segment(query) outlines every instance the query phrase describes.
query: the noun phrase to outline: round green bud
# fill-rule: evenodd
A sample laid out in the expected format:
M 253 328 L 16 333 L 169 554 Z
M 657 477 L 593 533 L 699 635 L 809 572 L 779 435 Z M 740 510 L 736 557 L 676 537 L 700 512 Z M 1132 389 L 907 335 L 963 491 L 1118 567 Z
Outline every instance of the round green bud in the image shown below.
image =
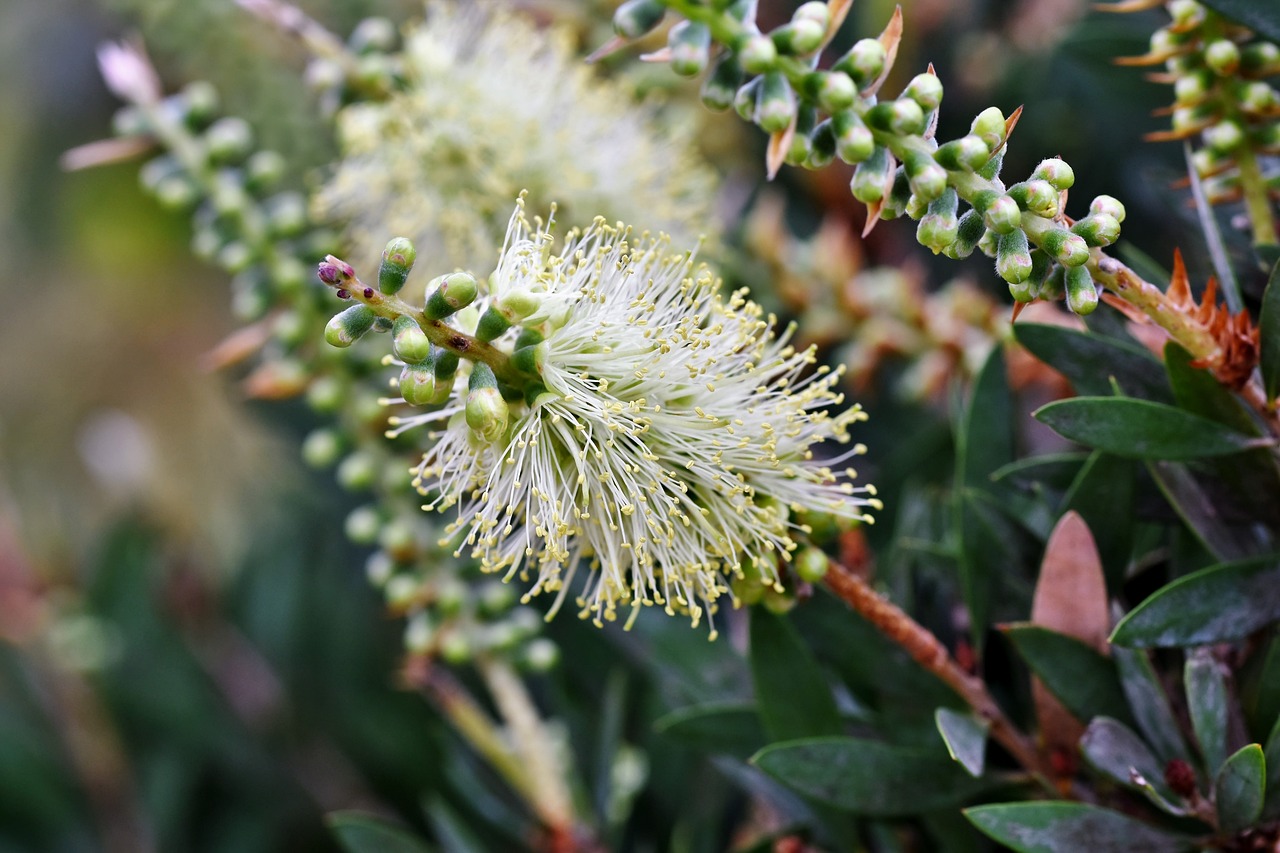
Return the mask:
M 419 364 L 427 361 L 431 352 L 431 343 L 415 319 L 406 315 L 401 315 L 394 320 L 392 329 L 393 349 L 396 357 L 407 364 Z
M 513 365 L 523 373 L 532 376 L 541 376 L 549 351 L 549 346 L 545 341 L 540 343 L 515 349 L 511 356 Z
M 825 27 L 814 20 L 802 19 L 794 20 L 790 23 L 779 27 L 770 33 L 770 37 L 779 53 L 788 55 L 803 56 L 814 52 L 821 46 L 825 36 Z
M 421 602 L 422 598 L 422 585 L 418 579 L 409 574 L 402 573 L 394 575 L 387 580 L 384 587 L 384 595 L 388 606 L 394 610 L 405 610 Z
M 735 93 L 733 107 L 736 113 L 745 121 L 754 121 L 758 93 L 762 86 L 763 76 L 757 76 L 742 85 Z
M 412 655 L 422 655 L 430 652 L 436 634 L 435 629 L 428 614 L 422 611 L 415 613 L 407 620 L 404 635 L 404 645 L 407 652 Z
M 1099 195 L 1092 200 L 1089 210 L 1093 214 L 1105 213 L 1115 218 L 1118 223 L 1123 223 L 1125 216 L 1125 209 L 1123 204 L 1113 197 L 1108 195 Z
M 1078 267 L 1088 262 L 1090 255 L 1088 246 L 1083 238 L 1064 229 L 1055 228 L 1048 231 L 1041 239 L 1040 246 L 1057 262 L 1068 267 Z
M 780 72 L 768 72 L 763 77 L 763 82 L 758 91 L 754 118 L 761 128 L 770 134 L 784 131 L 791 123 L 796 114 L 796 100 L 787 78 Z
M 247 122 L 237 117 L 225 117 L 215 122 L 205 131 L 204 140 L 210 158 L 217 163 L 231 164 L 238 163 L 252 151 L 253 139 L 251 128 Z
M 348 347 L 371 330 L 376 314 L 367 306 L 359 304 L 349 307 L 333 317 L 326 326 L 324 334 L 326 341 L 332 346 L 342 348 Z
M 1098 294 L 1087 267 L 1083 265 L 1066 269 L 1064 284 L 1067 304 L 1071 311 L 1078 315 L 1083 316 L 1090 314 L 1098 307 Z
M 703 23 L 685 20 L 678 23 L 671 28 L 668 39 L 671 56 L 671 68 L 678 75 L 689 77 L 697 76 L 705 69 L 709 59 L 711 36 L 710 29 Z
M 415 521 L 401 517 L 393 519 L 382 526 L 378 536 L 378 544 L 396 560 L 404 562 L 409 562 L 417 557 L 419 546 L 418 530 Z
M 437 378 L 432 364 L 406 364 L 402 370 L 399 379 L 399 389 L 403 398 L 409 405 L 418 406 L 425 406 L 434 403 L 437 395 Z
M 505 434 L 510 418 L 509 408 L 498 388 L 496 378 L 491 368 L 483 363 L 476 363 L 473 367 L 468 386 L 468 392 L 465 407 L 465 419 L 473 434 L 485 442 L 497 441 Z
M 1034 179 L 1011 186 L 1007 193 L 1022 209 L 1039 216 L 1052 219 L 1059 214 L 1059 192 L 1052 184 L 1044 180 Z
M 261 150 L 251 155 L 245 165 L 245 171 L 247 186 L 255 192 L 261 192 L 275 187 L 283 178 L 287 168 L 287 164 L 283 155 L 278 152 L 270 150 Z
M 989 107 L 981 112 L 973 121 L 971 125 L 971 133 L 981 138 L 990 150 L 994 151 L 1004 144 L 1006 137 L 1006 122 L 1003 114 L 997 107 Z
M 498 306 L 514 320 L 522 320 L 535 312 L 541 307 L 543 300 L 540 295 L 523 288 L 515 288 L 503 294 L 497 301 Z
M 467 663 L 471 660 L 473 653 L 472 645 L 467 636 L 455 627 L 444 634 L 438 645 L 438 650 L 441 660 L 452 666 L 459 666 Z
M 509 319 L 500 311 L 491 306 L 481 316 L 477 324 L 476 336 L 479 340 L 487 342 L 495 340 L 507 331 L 512 325 Z
M 403 237 L 397 237 L 389 241 L 383 251 L 379 271 L 379 290 L 385 294 L 396 294 L 403 288 L 416 260 L 416 250 L 411 241 Z
M 1019 229 L 1002 235 L 998 238 L 996 254 L 996 269 L 1001 278 L 1011 284 L 1018 285 L 1024 283 L 1031 277 L 1033 264 L 1027 238 L 1024 232 Z
M 378 512 L 373 506 L 363 506 L 355 509 L 347 517 L 344 524 L 344 530 L 348 538 L 353 542 L 360 545 L 371 545 L 375 543 L 381 530 L 382 522 Z
M 342 450 L 343 443 L 338 433 L 331 429 L 323 428 L 314 430 L 306 436 L 303 442 L 301 451 L 304 462 L 308 465 L 315 468 L 326 468 L 334 464 Z
M 981 168 L 991 156 L 990 149 L 980 137 L 971 134 L 943 144 L 934 153 L 935 160 L 946 169 L 958 171 L 975 171 Z
M 1202 134 L 1206 146 L 1215 153 L 1221 155 L 1229 154 L 1239 148 L 1244 142 L 1246 138 L 1243 129 L 1237 122 L 1230 120 L 1225 120 L 1204 129 Z
M 1236 89 L 1236 100 L 1240 108 L 1246 113 L 1252 116 L 1262 116 L 1275 114 L 1280 106 L 1280 95 L 1266 83 L 1261 81 L 1252 81 L 1239 85 Z
M 794 596 L 788 592 L 779 592 L 771 586 L 765 588 L 762 601 L 763 606 L 770 612 L 779 615 L 785 614 L 793 609 L 798 602 Z
M 520 663 L 527 669 L 535 673 L 543 673 L 548 672 L 555 668 L 560 660 L 560 651 L 558 645 L 553 641 L 543 637 L 532 639 L 524 648 Z
M 906 98 L 879 103 L 867 110 L 865 117 L 867 124 L 876 129 L 887 131 L 899 136 L 917 136 L 924 132 L 926 125 L 925 115 L 919 104 L 912 100 Z
M 1197 27 L 1204 22 L 1206 15 L 1205 7 L 1195 0 L 1171 0 L 1167 5 L 1167 9 L 1173 20 L 1173 24 L 1177 26 L 1179 30 L 1184 31 Z
M 631 40 L 638 39 L 656 27 L 665 15 L 665 8 L 656 0 L 627 0 L 616 11 L 613 18 L 613 26 L 616 34 L 624 39 Z
M 1015 200 L 1006 194 L 993 199 L 984 212 L 984 221 L 987 227 L 998 234 L 1006 234 L 1020 228 L 1022 211 Z
M 1032 179 L 1047 181 L 1055 190 L 1062 191 L 1071 188 L 1074 184 L 1074 172 L 1071 166 L 1065 161 L 1059 158 L 1052 158 L 1041 161 L 1032 174 Z
M 805 165 L 813 169 L 820 169 L 830 164 L 836 158 L 837 144 L 832 121 L 828 119 L 818 124 L 813 130 L 809 138 L 809 157 Z
M 1240 73 L 1249 76 L 1257 76 L 1276 73 L 1276 69 L 1280 69 L 1280 47 L 1269 41 L 1257 40 L 1243 47 L 1240 52 Z
M 701 98 L 705 106 L 713 111 L 722 112 L 733 106 L 735 97 L 743 82 L 743 72 L 734 54 L 726 53 L 719 58 L 701 88 Z
M 448 317 L 472 304 L 478 295 L 478 283 L 473 275 L 463 272 L 438 277 L 428 284 L 425 312 L 429 319 L 438 320 Z
M 954 242 L 942 250 L 947 257 L 954 259 L 960 259 L 970 256 L 987 231 L 982 215 L 976 210 L 970 209 L 963 214 L 958 220 L 956 238 Z
M 377 462 L 371 454 L 359 450 L 345 457 L 339 465 L 335 475 L 340 486 L 351 491 L 362 491 L 370 489 L 376 480 L 378 472 Z
M 883 200 L 890 177 L 889 170 L 890 159 L 885 148 L 877 146 L 869 158 L 858 164 L 851 181 L 851 192 L 856 199 L 868 205 Z
M 1084 219 L 1077 222 L 1071 228 L 1072 232 L 1082 237 L 1090 247 L 1103 247 L 1111 245 L 1118 239 L 1121 228 L 1120 224 L 1115 217 L 1105 213 L 1092 214 Z
M 920 219 L 917 234 L 918 241 L 936 254 L 944 251 L 955 243 L 959 234 L 959 221 L 957 217 L 958 197 L 955 189 L 947 188 L 939 198 L 929 204 L 927 213 Z
M 852 79 L 845 73 L 837 71 L 815 72 L 817 78 L 814 95 L 820 108 L 829 115 L 849 108 L 855 103 L 857 96 L 857 89 Z
M 997 253 L 998 247 L 999 234 L 990 229 L 985 229 L 981 238 L 978 242 L 977 247 L 983 254 L 990 258 L 995 258 Z
M 819 583 L 826 575 L 830 566 L 830 561 L 826 554 L 818 548 L 812 547 L 806 547 L 799 552 L 794 559 L 793 567 L 798 579 L 808 583 Z
M 359 22 L 348 39 L 348 46 L 354 53 L 361 54 L 373 52 L 389 53 L 395 49 L 397 41 L 396 27 L 392 21 L 383 17 L 369 17 Z
M 500 581 L 489 581 L 480 586 L 478 592 L 477 603 L 482 614 L 489 617 L 499 616 L 507 612 L 516 604 L 517 596 L 512 587 Z
M 926 112 L 936 110 L 940 105 L 943 94 L 943 86 L 937 75 L 927 72 L 916 75 L 910 82 L 904 91 L 903 96 L 915 102 Z
M 181 98 L 184 108 L 184 118 L 188 125 L 197 129 L 206 125 L 213 120 L 219 108 L 220 100 L 216 88 L 210 83 L 206 81 L 193 81 L 185 86 L 182 91 Z
M 832 65 L 832 69 L 846 73 L 861 91 L 865 89 L 883 73 L 887 59 L 885 47 L 875 38 L 865 38 L 855 43 L 849 51 Z
M 1212 75 L 1206 70 L 1200 69 L 1193 72 L 1179 76 L 1174 85 L 1174 100 L 1176 105 L 1184 107 L 1194 106 L 1201 103 L 1208 96 L 1216 82 Z
M 827 3 L 822 0 L 810 0 L 799 6 L 793 15 L 792 21 L 805 21 L 814 22 L 824 29 L 830 24 L 830 12 Z
M 757 34 L 749 37 L 745 40 L 738 51 L 738 58 L 743 70 L 750 74 L 764 74 L 772 69 L 777 60 L 777 49 L 773 41 L 769 37 Z
M 387 553 L 381 551 L 377 551 L 370 555 L 365 564 L 365 574 L 369 583 L 375 587 L 384 587 L 393 576 L 395 571 L 395 562 Z
M 159 182 L 154 191 L 155 197 L 162 207 L 171 212 L 183 212 L 192 208 L 200 197 L 200 193 L 192 180 L 185 175 L 174 174 L 166 177 Z
M 852 165 L 859 164 L 871 157 L 876 149 L 874 137 L 869 128 L 864 125 L 860 117 L 852 109 L 834 114 L 831 120 L 836 144 L 836 154 L 843 161 Z
M 306 397 L 307 402 L 313 411 L 322 414 L 331 414 L 337 411 L 343 403 L 344 383 L 334 376 L 319 376 L 312 381 L 308 387 Z
M 918 163 L 914 161 L 907 167 L 907 174 L 912 192 L 924 203 L 928 203 L 940 197 L 948 187 L 948 177 L 945 169 L 926 156 L 922 162 Z
M 272 234 L 283 237 L 294 237 L 299 235 L 306 229 L 308 222 L 306 199 L 298 192 L 281 192 L 267 199 L 264 205 L 268 221 L 268 226 Z

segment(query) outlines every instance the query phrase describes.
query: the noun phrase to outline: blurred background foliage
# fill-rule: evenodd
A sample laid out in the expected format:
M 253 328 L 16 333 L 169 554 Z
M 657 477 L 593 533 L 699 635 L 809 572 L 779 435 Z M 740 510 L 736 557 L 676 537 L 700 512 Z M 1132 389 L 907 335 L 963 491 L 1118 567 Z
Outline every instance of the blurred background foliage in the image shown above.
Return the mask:
M 452 850 L 512 849 L 535 837 L 529 817 L 423 699 L 400 682 L 401 630 L 364 577 L 364 552 L 344 540 L 341 521 L 354 504 L 326 475 L 300 466 L 298 448 L 314 417 L 299 404 L 248 403 L 236 382 L 202 368 L 204 354 L 234 328 L 224 275 L 191 259 L 189 226 L 144 197 L 130 163 L 66 175 L 57 166 L 61 151 L 108 134 L 115 103 L 99 80 L 93 52 L 102 40 L 139 31 L 169 86 L 208 78 L 224 93 L 226 112 L 250 119 L 263 141 L 305 167 L 324 163 L 335 147 L 300 77 L 301 53 L 225 0 L 47 0 L 0 4 L 0 250 L 5 258 L 0 346 L 0 850 L 320 850 L 337 848 L 323 815 L 354 808 L 394 818 Z M 855 365 L 858 398 L 874 417 L 858 437 L 872 449 L 862 476 L 878 484 L 888 509 L 868 536 L 879 576 L 897 600 L 931 625 L 950 625 L 957 577 L 945 550 L 947 489 L 955 473 L 954 425 L 973 377 L 1007 327 L 1006 300 L 986 261 L 923 260 L 908 229 L 883 224 L 865 242 L 850 238 L 862 215 L 848 195 L 848 170 L 784 171 L 771 187 L 760 185 L 763 138 L 738 122 L 707 119 L 702 145 L 725 169 L 726 278 L 803 324 L 801 330 Z M 764 844 L 815 808 L 740 763 L 764 738 L 723 732 L 723 757 L 708 759 L 663 715 L 688 704 L 749 702 L 753 689 L 742 613 L 716 645 L 678 621 L 647 613 L 634 632 L 598 631 L 564 616 L 547 629 L 566 652 L 563 666 L 531 685 L 573 749 L 576 791 L 607 849 L 710 851 Z M 1128 204 L 1125 241 L 1167 268 L 1169 246 L 1181 245 L 1197 282 L 1206 268 L 1193 212 L 1169 184 L 1184 172 L 1179 149 L 1139 143 L 1168 93 L 1109 60 L 1144 51 L 1155 17 L 1092 15 L 1076 0 L 925 0 L 911 4 L 897 72 L 907 76 L 932 61 L 948 85 L 939 138 L 959 136 L 982 106 L 1027 104 L 1006 164 L 1014 175 L 1057 153 L 1075 165 L 1080 198 L 1107 191 Z M 840 714 L 870 726 L 882 709 L 919 708 L 893 729 L 907 746 L 935 739 L 933 709 L 956 700 L 822 592 L 793 611 L 795 626 L 842 685 Z M 979 850 L 990 844 L 957 817 L 933 814 L 921 834 L 904 836 L 891 824 L 830 820 L 832 848 Z M 611 4 L 602 0 L 526 0 L 530 14 L 576 24 L 584 53 L 605 39 Z M 400 22 L 419 13 L 412 0 L 311 0 L 300 5 L 338 33 L 374 12 Z M 690 99 L 693 86 L 626 56 L 605 66 L 643 92 Z M 1011 355 L 1019 409 L 1062 394 L 1061 379 Z M 842 39 L 879 31 L 893 3 L 857 2 Z M 1010 577 L 993 618 L 1026 618 L 1032 578 Z M 829 310 L 833 290 L 859 274 L 893 264 L 903 268 L 842 298 L 849 325 Z M 1043 452 L 1066 444 L 1032 423 L 1022 442 Z M 987 657 L 988 673 L 1019 667 L 1000 644 Z M 762 16 L 785 20 L 794 4 L 762 3 Z M 1034 551 L 1021 531 L 1003 545 Z M 948 354 L 921 369 L 920 354 Z

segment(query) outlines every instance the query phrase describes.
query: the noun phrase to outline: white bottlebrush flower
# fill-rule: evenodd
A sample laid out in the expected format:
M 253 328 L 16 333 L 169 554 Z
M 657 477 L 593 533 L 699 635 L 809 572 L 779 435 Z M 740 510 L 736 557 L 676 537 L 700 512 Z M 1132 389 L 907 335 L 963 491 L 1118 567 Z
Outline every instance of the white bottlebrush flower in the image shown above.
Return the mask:
M 522 290 L 541 305 L 523 324 L 546 335 L 541 379 L 546 389 L 528 406 L 513 404 L 508 428 L 496 441 L 482 441 L 464 419 L 467 382 L 459 378 L 453 400 L 441 412 L 411 420 L 449 420 L 419 467 L 419 485 L 436 509 L 457 511 L 449 531 L 488 569 L 531 581 L 529 595 L 555 591 L 557 609 L 580 567 L 590 572 L 579 602 L 583 616 L 612 621 L 619 607 L 655 604 L 701 617 L 712 612 L 746 562 L 776 585 L 778 559 L 786 560 L 796 545 L 794 512 L 807 509 L 865 521 L 867 507 L 878 508 L 872 486 L 853 487 L 853 471 L 834 468 L 865 449 L 859 444 L 824 462 L 821 442 L 846 443 L 848 425 L 865 418 L 858 406 L 838 412 L 837 373 L 815 366 L 812 351 L 797 351 L 770 329 L 759 307 L 738 293 L 725 302 L 715 278 L 688 253 L 674 252 L 665 236 L 653 240 L 598 220 L 583 232 L 571 232 L 557 253 L 547 228 L 529 226 L 521 205 L 513 216 L 489 300 Z
M 654 109 L 638 104 L 626 85 L 602 78 L 574 52 L 567 28 L 543 28 L 498 2 L 429 2 L 425 21 L 407 31 L 403 53 L 404 88 L 383 101 L 349 106 L 339 116 L 340 161 L 316 199 L 316 214 L 347 229 L 354 263 L 376 262 L 387 233 L 403 234 L 440 270 L 491 268 L 494 248 L 503 237 L 510 201 L 522 189 L 529 190 L 531 203 L 546 207 L 554 197 L 565 214 L 584 221 L 597 214 L 625 221 L 641 221 L 691 243 L 713 223 L 716 175 L 697 155 L 693 122 L 664 122 Z

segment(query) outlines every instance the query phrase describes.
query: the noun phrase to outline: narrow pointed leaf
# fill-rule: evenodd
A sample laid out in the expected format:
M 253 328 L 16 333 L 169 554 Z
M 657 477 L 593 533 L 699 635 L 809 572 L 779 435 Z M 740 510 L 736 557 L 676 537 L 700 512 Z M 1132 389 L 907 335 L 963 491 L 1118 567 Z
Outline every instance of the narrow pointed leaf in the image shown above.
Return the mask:
M 935 723 L 946 745 L 951 758 L 958 762 L 970 775 L 976 778 L 982 775 L 985 763 L 986 744 L 990 725 L 989 721 L 978 719 L 974 715 L 945 708 L 938 708 L 935 713 Z
M 655 722 L 654 727 L 658 733 L 696 748 L 701 752 L 727 754 L 746 758 L 759 749 L 768 739 L 755 708 L 749 705 L 727 704 L 707 704 L 678 709 L 663 716 Z
M 1060 634 L 1049 629 L 1025 623 L 1003 626 L 1002 630 L 1019 654 L 1045 686 L 1079 721 L 1086 722 L 1096 716 L 1109 716 L 1128 723 L 1133 720 L 1114 662 L 1080 640 Z
M 1266 766 L 1266 786 L 1262 819 L 1269 820 L 1280 818 L 1280 717 L 1278 717 L 1267 739 L 1264 755 Z
M 429 853 L 433 848 L 416 838 L 406 829 L 374 815 L 353 811 L 341 811 L 328 814 L 324 820 L 341 847 L 347 853 Z
M 1272 629 L 1261 647 L 1255 649 L 1237 676 L 1237 689 L 1247 728 L 1255 742 L 1262 742 L 1270 731 L 1273 724 L 1280 719 L 1280 629 Z
M 1211 655 L 1207 649 L 1199 649 L 1188 658 L 1185 667 L 1184 679 L 1189 713 L 1192 725 L 1206 769 L 1212 774 L 1221 766 L 1227 755 L 1228 698 L 1225 667 Z
M 1029 323 L 1020 323 L 1014 326 L 1014 334 L 1018 341 L 1039 359 L 1065 376 L 1079 394 L 1105 396 L 1111 393 L 1110 380 L 1113 376 L 1127 395 L 1162 402 L 1172 402 L 1172 396 L 1159 361 L 1144 348 L 1112 338 L 1059 326 Z
M 1280 392 L 1280 263 L 1277 263 L 1271 273 L 1269 282 L 1263 296 L 1259 322 L 1261 343 L 1260 366 L 1265 392 L 1268 400 L 1274 400 Z
M 1220 827 L 1230 834 L 1234 834 L 1254 824 L 1261 817 L 1265 795 L 1266 763 L 1262 747 L 1257 744 L 1250 744 L 1232 755 L 1222 767 L 1215 781 L 1215 797 Z
M 1079 513 L 1093 535 L 1102 564 L 1107 588 L 1117 592 L 1123 582 L 1133 545 L 1136 481 L 1136 464 L 1095 450 L 1079 472 L 1063 500 L 1063 505 L 1067 511 Z
M 752 757 L 751 762 L 769 775 L 800 793 L 843 810 L 870 816 L 887 817 L 908 815 L 945 808 L 953 808 L 991 786 L 992 782 L 974 779 L 940 750 L 932 752 L 858 738 L 813 738 L 773 744 Z
M 1163 798 L 1170 798 L 1172 794 L 1165 785 L 1163 779 L 1163 764 L 1138 735 L 1126 726 L 1115 720 L 1107 717 L 1098 717 L 1091 721 L 1080 742 L 1081 753 L 1091 766 L 1099 772 L 1126 787 L 1138 789 L 1143 783 L 1151 785 Z M 1141 777 L 1142 783 L 1134 778 L 1135 773 Z
M 1167 646 L 1190 646 L 1237 640 L 1270 623 L 1280 620 L 1280 555 L 1217 565 L 1199 571 L 1170 583 L 1145 600 L 1121 620 L 1110 638 L 1113 644 L 1140 648 Z
M 965 810 L 964 815 L 989 837 L 1019 853 L 1120 853 L 1142 850 L 1146 853 L 1172 853 L 1193 849 L 1190 840 L 1161 831 L 1150 825 L 1116 812 L 1085 804 L 1055 801 L 1049 802 L 1010 803 L 982 806 Z
M 1069 439 L 1125 458 L 1175 460 L 1194 459 L 1241 452 L 1261 445 L 1259 440 L 1175 407 L 1143 400 L 1118 397 L 1079 397 L 1048 404 L 1035 412 L 1034 417 Z
M 1220 478 L 1202 460 L 1196 463 L 1153 461 L 1147 463 L 1148 470 L 1159 489 L 1190 530 L 1211 554 L 1224 561 L 1240 560 L 1277 550 L 1276 538 L 1266 521 L 1259 525 L 1249 515 L 1267 516 L 1267 504 L 1274 504 L 1277 497 L 1264 491 L 1245 494 L 1232 488 Z M 1238 460 L 1244 469 L 1259 452 L 1269 458 L 1271 452 L 1255 450 L 1219 459 L 1214 461 Z M 1242 508 L 1251 512 L 1240 518 L 1238 511 Z M 1255 468 L 1253 473 L 1260 476 L 1264 471 Z M 1253 505 L 1242 505 L 1241 501 L 1254 501 Z M 1275 464 L 1268 458 L 1266 464 Z
M 760 718 L 771 740 L 782 740 L 840 734 L 843 728 L 834 697 L 822 670 L 789 621 L 762 608 L 756 608 L 751 612 L 750 629 L 751 666 Z
M 1129 707 L 1140 731 L 1162 764 L 1176 758 L 1190 760 L 1188 749 L 1167 697 L 1146 653 L 1112 645 L 1112 655 L 1120 674 L 1122 688 L 1128 700 Z
M 1260 435 L 1261 431 L 1242 403 L 1205 368 L 1194 366 L 1194 359 L 1186 350 L 1175 342 L 1170 341 L 1164 348 L 1165 364 L 1178 406 L 1189 412 L 1221 423 L 1240 433 L 1255 436 Z

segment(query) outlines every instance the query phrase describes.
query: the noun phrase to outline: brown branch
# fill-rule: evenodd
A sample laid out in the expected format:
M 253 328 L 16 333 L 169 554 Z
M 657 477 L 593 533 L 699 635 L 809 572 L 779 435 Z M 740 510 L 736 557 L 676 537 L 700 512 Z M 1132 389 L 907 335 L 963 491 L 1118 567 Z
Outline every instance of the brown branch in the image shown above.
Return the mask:
M 992 698 L 983 681 L 963 669 L 934 634 L 911 618 L 907 613 L 876 592 L 860 577 L 843 565 L 833 561 L 825 579 L 828 587 L 853 609 L 892 642 L 906 651 L 915 661 L 950 687 L 982 718 L 989 722 L 991 736 L 1007 750 L 1023 768 L 1038 778 L 1047 779 L 1052 775 L 1031 739 L 1017 728 Z

